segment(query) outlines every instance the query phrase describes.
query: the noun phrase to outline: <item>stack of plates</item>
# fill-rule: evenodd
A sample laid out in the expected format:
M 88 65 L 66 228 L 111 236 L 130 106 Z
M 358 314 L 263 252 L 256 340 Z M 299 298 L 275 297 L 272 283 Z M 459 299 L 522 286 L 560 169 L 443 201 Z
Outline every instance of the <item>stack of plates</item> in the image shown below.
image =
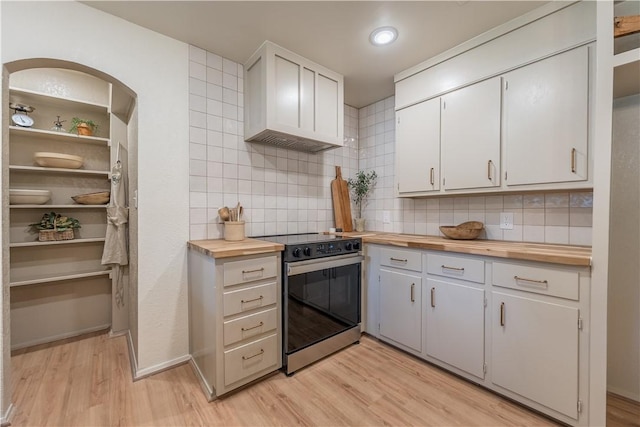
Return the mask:
M 17 204 L 43 204 L 50 200 L 51 196 L 51 191 L 47 190 L 23 189 L 9 189 L 10 197 L 10 204 L 16 205 Z
M 45 152 L 36 152 L 34 155 L 34 160 L 38 165 L 43 167 L 76 169 L 81 168 L 84 162 L 83 157 L 68 154 Z

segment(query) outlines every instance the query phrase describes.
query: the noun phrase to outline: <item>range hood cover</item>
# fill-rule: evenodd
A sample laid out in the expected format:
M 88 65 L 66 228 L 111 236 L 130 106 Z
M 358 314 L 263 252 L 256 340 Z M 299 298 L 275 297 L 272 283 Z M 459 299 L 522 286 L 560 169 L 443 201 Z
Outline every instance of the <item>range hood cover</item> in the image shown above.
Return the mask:
M 267 129 L 262 132 L 246 140 L 248 142 L 256 142 L 268 144 L 283 148 L 310 153 L 317 153 L 323 151 L 341 147 L 336 145 L 325 142 L 304 138 L 297 136 L 273 130 Z

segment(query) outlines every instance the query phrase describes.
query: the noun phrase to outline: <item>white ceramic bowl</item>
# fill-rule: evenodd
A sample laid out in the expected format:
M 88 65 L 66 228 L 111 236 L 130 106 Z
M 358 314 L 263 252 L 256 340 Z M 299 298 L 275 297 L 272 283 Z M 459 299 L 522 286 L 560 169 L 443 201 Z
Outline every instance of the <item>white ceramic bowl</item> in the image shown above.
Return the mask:
M 84 161 L 83 157 L 68 154 L 45 152 L 37 152 L 33 154 L 35 162 L 40 166 L 45 167 L 60 168 L 77 169 L 83 166 Z
M 51 196 L 51 191 L 47 190 L 18 189 L 17 189 L 9 189 L 10 197 L 10 204 L 43 204 L 50 200 Z

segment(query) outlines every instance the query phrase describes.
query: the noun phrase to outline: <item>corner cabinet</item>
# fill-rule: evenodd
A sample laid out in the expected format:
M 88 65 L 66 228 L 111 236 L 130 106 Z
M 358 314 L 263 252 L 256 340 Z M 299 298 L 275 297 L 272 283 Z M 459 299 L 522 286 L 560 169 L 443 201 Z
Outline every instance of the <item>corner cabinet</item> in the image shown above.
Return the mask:
M 12 349 L 35 345 L 110 327 L 112 320 L 111 269 L 101 264 L 106 231 L 106 205 L 78 205 L 70 198 L 75 195 L 110 190 L 111 141 L 109 137 L 111 113 L 109 103 L 112 88 L 109 83 L 84 74 L 52 69 L 54 76 L 46 75 L 48 68 L 14 73 L 10 78 L 9 102 L 33 106 L 36 110 L 29 114 L 36 121 L 32 127 L 9 126 L 9 190 L 24 189 L 50 190 L 51 198 L 43 204 L 9 204 L 9 216 L 11 345 Z M 40 221 L 43 214 L 51 211 L 78 219 L 81 225 L 72 240 L 38 241 L 38 234 L 31 231 L 29 225 Z M 33 155 L 38 152 L 49 152 L 75 155 L 83 158 L 84 164 L 77 169 L 37 166 Z M 99 136 L 82 136 L 52 129 L 56 116 L 62 116 L 66 128 L 74 116 L 93 120 L 99 127 Z M 77 98 L 64 97 L 36 91 L 34 83 L 47 76 L 60 78 L 58 82 L 61 87 L 68 83 L 67 90 L 74 92 Z
M 343 146 L 344 122 L 344 81 L 343 76 L 266 40 L 245 64 L 245 106 L 244 110 L 245 140 L 251 142 L 263 142 L 297 150 L 314 152 Z
M 282 364 L 281 280 L 280 253 L 220 258 L 214 258 L 190 247 L 188 255 L 189 273 L 189 299 L 190 345 L 191 363 L 207 396 L 211 400 L 281 368 Z

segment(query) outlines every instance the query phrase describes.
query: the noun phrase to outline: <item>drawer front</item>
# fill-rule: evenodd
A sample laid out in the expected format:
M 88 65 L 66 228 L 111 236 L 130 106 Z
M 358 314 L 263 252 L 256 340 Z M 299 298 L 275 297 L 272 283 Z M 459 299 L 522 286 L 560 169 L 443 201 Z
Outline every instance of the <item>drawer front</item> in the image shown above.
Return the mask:
M 579 272 L 548 266 L 533 266 L 494 262 L 493 265 L 493 277 L 492 282 L 494 286 L 502 287 L 574 300 L 579 300 Z
M 268 256 L 270 257 L 257 258 L 238 261 L 230 261 L 224 263 L 224 286 L 238 284 L 277 277 L 277 256 Z
M 430 274 L 478 283 L 485 283 L 485 261 L 478 259 L 457 256 L 443 255 L 429 253 L 427 256 L 427 272 Z
M 277 364 L 278 356 L 277 335 L 274 334 L 269 336 L 229 351 L 224 352 L 224 383 L 227 386 L 270 367 L 274 370 L 278 368 Z
M 257 309 L 271 305 L 276 303 L 277 297 L 277 293 L 276 282 L 265 284 L 228 292 L 224 292 L 224 316 L 227 316 L 248 311 Z
M 422 254 L 418 252 L 386 248 L 381 249 L 381 258 L 380 265 L 420 272 L 422 271 Z
M 224 342 L 225 346 L 253 337 L 257 336 L 276 329 L 277 325 L 277 310 L 275 307 L 271 309 L 232 320 L 224 322 L 223 330 Z

